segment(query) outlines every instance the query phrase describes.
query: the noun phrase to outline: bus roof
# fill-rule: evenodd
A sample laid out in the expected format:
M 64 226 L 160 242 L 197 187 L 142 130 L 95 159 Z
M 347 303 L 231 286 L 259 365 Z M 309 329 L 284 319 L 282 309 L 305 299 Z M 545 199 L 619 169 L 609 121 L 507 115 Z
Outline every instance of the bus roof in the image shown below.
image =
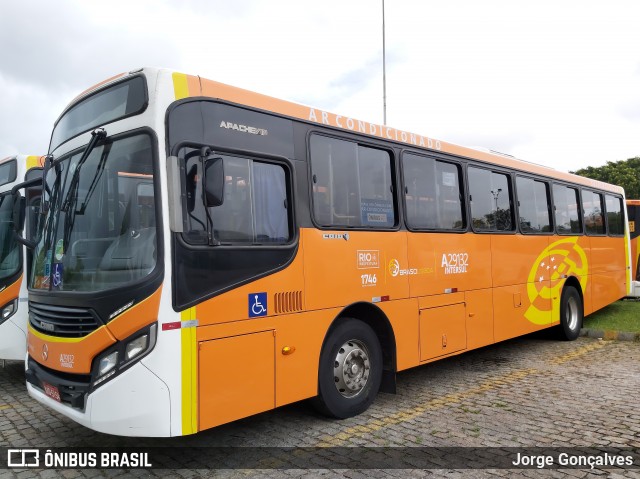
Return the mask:
M 343 116 L 316 108 L 276 98 L 211 80 L 166 69 L 144 68 L 133 71 L 128 74 L 123 73 L 110 78 L 88 89 L 72 101 L 65 111 L 80 98 L 109 83 L 114 82 L 127 76 L 142 72 L 149 76 L 171 75 L 176 100 L 192 97 L 208 97 L 242 105 L 325 126 L 392 141 L 427 150 L 446 153 L 527 172 L 619 194 L 625 194 L 622 187 L 564 172 L 489 150 L 466 147 L 387 126 Z

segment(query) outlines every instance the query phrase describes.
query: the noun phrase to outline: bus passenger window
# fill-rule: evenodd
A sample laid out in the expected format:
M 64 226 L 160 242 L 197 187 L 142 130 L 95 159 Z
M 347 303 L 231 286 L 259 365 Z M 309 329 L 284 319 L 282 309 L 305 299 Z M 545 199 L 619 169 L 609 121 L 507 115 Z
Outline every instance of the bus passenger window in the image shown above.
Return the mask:
M 406 208 L 408 225 L 413 228 L 422 229 L 459 230 L 464 228 L 462 209 L 460 182 L 460 166 L 409 153 L 403 155 L 403 164 Z
M 529 178 L 518 176 L 516 180 L 518 204 L 519 222 L 522 233 L 529 233 L 533 234 L 542 233 L 548 233 L 552 231 L 550 211 L 550 207 L 549 188 L 547 183 Z
M 580 212 L 578 208 L 578 189 L 567 187 L 562 185 L 554 184 L 553 191 L 555 211 L 556 229 L 558 234 L 579 234 L 583 231 L 580 217 Z
M 317 224 L 326 226 L 385 228 L 393 227 L 397 221 L 395 206 L 391 157 L 387 151 L 358 145 L 357 143 L 313 134 L 310 140 L 312 175 L 313 207 L 314 218 Z
M 622 198 L 612 196 L 607 194 L 605 195 L 606 201 L 606 205 L 607 221 L 610 235 L 624 235 L 624 220 L 622 206 Z
M 286 173 L 283 166 L 251 159 L 226 155 L 215 155 L 223 158 L 225 175 L 224 200 L 220 206 L 212 207 L 206 212 L 202 198 L 202 165 L 198 155 L 194 155 L 186 160 L 186 212 L 188 228 L 185 228 L 184 236 L 191 244 L 208 244 L 210 230 L 213 244 L 285 244 L 291 239 L 291 227 Z
M 472 220 L 473 228 L 477 231 L 514 231 L 513 212 L 511 207 L 512 201 L 511 183 L 508 175 L 474 167 L 468 167 L 468 175 Z
M 604 210 L 602 202 L 602 195 L 594 192 L 583 190 L 582 195 L 582 206 L 584 213 L 585 230 L 588 235 L 601 235 L 605 234 L 605 229 Z

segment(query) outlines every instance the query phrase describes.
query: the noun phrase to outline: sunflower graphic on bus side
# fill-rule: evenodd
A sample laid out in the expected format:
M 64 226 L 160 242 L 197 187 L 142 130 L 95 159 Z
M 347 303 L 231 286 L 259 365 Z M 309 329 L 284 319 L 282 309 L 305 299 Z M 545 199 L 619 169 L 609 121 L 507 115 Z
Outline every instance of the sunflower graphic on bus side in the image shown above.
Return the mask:
M 542 251 L 532 265 L 528 278 L 527 291 L 530 305 L 525 314 L 526 320 L 539 325 L 548 324 L 549 304 L 555 311 L 554 300 L 560 297 L 564 281 L 567 277 L 574 276 L 578 279 L 583 295 L 586 290 L 588 278 L 588 260 L 585 251 L 578 243 L 578 237 L 567 237 L 554 242 Z

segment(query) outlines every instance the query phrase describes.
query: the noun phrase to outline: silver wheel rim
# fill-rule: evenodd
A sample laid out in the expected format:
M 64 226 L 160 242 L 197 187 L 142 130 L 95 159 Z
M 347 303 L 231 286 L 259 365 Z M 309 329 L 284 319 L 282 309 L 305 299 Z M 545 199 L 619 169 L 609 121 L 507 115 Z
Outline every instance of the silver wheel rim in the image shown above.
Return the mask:
M 368 381 L 370 373 L 370 361 L 368 351 L 364 343 L 358 340 L 348 340 L 339 349 L 334 361 L 334 379 L 336 388 L 341 395 L 346 398 L 351 398 L 356 396 L 362 392 Z
M 578 310 L 578 306 L 577 301 L 575 297 L 571 297 L 567 302 L 565 314 L 566 316 L 569 330 L 574 331 L 578 326 L 579 319 Z

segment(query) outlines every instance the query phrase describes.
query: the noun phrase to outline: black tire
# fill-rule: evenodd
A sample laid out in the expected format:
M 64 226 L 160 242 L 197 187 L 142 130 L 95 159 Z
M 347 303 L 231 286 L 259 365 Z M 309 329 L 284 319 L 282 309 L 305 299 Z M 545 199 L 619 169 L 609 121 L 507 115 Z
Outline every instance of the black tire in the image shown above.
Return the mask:
M 581 296 L 574 286 L 566 286 L 563 290 L 561 298 L 560 309 L 560 324 L 558 327 L 558 334 L 560 339 L 570 341 L 577 339 L 579 335 L 583 320 L 583 305 Z
M 355 416 L 363 412 L 372 404 L 380 387 L 383 365 L 381 348 L 377 337 L 371 328 L 361 320 L 344 318 L 329 334 L 324 343 L 319 362 L 318 396 L 311 401 L 314 407 L 324 415 L 342 419 Z

